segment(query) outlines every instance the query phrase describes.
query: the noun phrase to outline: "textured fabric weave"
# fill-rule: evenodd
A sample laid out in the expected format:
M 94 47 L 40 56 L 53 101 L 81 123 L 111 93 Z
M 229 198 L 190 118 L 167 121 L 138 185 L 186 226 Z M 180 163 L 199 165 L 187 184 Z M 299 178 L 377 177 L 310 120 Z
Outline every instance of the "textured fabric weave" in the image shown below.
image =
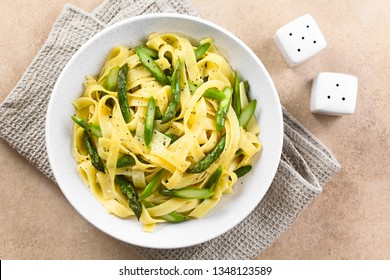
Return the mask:
M 88 39 L 108 25 L 129 17 L 147 13 L 164 12 L 174 12 L 198 16 L 190 1 L 170 0 L 106 0 L 91 13 L 87 13 L 78 8 L 66 5 L 55 23 L 47 40 L 16 86 L 0 106 L 0 136 L 48 177 L 55 181 L 49 165 L 45 144 L 45 123 L 47 107 L 53 87 L 61 71 L 70 58 Z M 291 225 L 310 202 L 321 193 L 323 187 L 341 167 L 330 151 L 288 113 L 283 109 L 285 135 L 282 156 L 274 181 L 265 196 L 253 212 L 238 225 L 226 233 L 208 242 L 187 248 L 164 250 L 137 248 L 138 252 L 146 258 L 167 259 L 251 259 L 267 248 Z

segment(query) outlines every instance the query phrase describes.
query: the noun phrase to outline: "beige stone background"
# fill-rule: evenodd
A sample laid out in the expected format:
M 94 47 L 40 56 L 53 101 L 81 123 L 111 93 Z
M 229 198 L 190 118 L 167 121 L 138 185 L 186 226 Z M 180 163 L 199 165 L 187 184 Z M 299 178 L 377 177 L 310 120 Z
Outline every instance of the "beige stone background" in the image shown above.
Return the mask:
M 333 151 L 343 169 L 279 240 L 257 258 L 262 259 L 390 259 L 390 24 L 390 0 L 347 1 L 333 0 L 314 1 L 302 0 L 265 1 L 249 0 L 192 0 L 202 17 L 228 29 L 249 45 L 260 58 L 272 77 L 278 90 L 282 103 L 288 110 Z M 0 139 L 0 259 L 142 259 L 129 246 L 106 235 L 91 225 L 78 214 L 67 201 L 58 187 L 38 171 Z M 0 0 L 0 102 L 4 99 L 16 84 L 46 39 L 51 27 L 65 3 L 71 3 L 90 12 L 101 0 L 43 0 L 39 1 L 19 0 Z M 315 115 L 309 111 L 310 92 L 312 80 L 321 71 L 329 71 L 353 74 L 359 78 L 359 88 L 356 112 L 351 116 L 335 117 Z M 306 63 L 293 69 L 287 67 L 272 40 L 273 33 L 281 26 L 306 13 L 312 14 L 322 30 L 328 42 L 327 49 Z

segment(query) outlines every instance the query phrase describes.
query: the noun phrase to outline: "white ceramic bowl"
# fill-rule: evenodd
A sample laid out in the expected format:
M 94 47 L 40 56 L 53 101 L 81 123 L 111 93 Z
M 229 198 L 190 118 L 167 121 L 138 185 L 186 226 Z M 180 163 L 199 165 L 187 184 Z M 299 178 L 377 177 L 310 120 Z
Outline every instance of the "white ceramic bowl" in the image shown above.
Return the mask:
M 64 68 L 54 88 L 48 107 L 46 127 L 46 144 L 51 167 L 57 182 L 67 199 L 82 216 L 102 231 L 122 241 L 139 246 L 155 248 L 176 248 L 189 246 L 201 243 L 221 235 L 242 221 L 259 203 L 268 189 L 275 175 L 280 158 L 283 138 L 283 127 L 281 107 L 275 87 L 266 69 L 249 47 L 228 31 L 208 21 L 190 16 L 174 14 L 150 14 L 127 19 L 108 27 L 93 37 L 77 51 Z M 142 224 L 133 219 L 122 219 L 107 213 L 103 207 L 93 196 L 76 171 L 76 163 L 71 149 L 73 124 L 70 117 L 75 111 L 71 102 L 82 94 L 84 77 L 88 74 L 98 74 L 108 53 L 115 45 L 135 46 L 145 42 L 148 35 L 153 32 L 174 32 L 197 41 L 207 37 L 213 38 L 218 49 L 243 78 L 248 80 L 250 85 L 250 98 L 258 99 L 258 105 L 255 113 L 261 129 L 260 138 L 263 145 L 263 153 L 255 158 L 252 171 L 243 178 L 243 184 L 237 182 L 233 194 L 225 195 L 217 206 L 203 218 L 178 224 L 158 224 L 154 233 L 143 233 Z

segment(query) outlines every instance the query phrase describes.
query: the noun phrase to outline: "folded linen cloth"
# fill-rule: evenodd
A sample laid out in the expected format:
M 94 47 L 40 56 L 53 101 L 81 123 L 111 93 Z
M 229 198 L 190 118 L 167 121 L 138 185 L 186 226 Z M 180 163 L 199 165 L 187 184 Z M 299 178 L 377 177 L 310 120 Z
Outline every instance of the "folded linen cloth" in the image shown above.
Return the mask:
M 54 85 L 65 64 L 83 43 L 108 25 L 129 17 L 146 13 L 163 12 L 173 12 L 199 16 L 189 0 L 106 0 L 91 13 L 87 13 L 78 8 L 66 5 L 55 23 L 47 40 L 16 86 L 0 106 L 0 136 L 48 177 L 55 181 L 49 165 L 45 144 L 45 119 L 48 102 Z M 266 249 L 291 225 L 310 202 L 321 193 L 323 187 L 341 167 L 330 151 L 283 108 L 284 126 L 284 142 L 281 161 L 272 184 L 263 199 L 247 218 L 228 232 L 210 241 L 190 247 L 178 249 L 152 249 L 135 247 L 144 258 L 169 259 L 251 259 Z

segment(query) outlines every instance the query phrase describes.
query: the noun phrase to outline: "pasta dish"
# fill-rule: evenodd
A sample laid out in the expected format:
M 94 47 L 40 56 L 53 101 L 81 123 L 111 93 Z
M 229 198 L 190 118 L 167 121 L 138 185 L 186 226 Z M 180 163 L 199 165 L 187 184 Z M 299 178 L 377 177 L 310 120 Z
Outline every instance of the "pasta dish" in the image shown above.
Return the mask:
M 257 101 L 248 99 L 249 86 L 218 51 L 210 37 L 195 44 L 178 34 L 166 33 L 160 34 L 154 33 L 149 36 L 146 44 L 131 48 L 117 46 L 111 50 L 98 77 L 86 76 L 83 95 L 72 102 L 75 109 L 73 135 L 74 155 L 79 173 L 92 193 L 108 212 L 122 218 L 134 216 L 142 223 L 145 231 L 153 231 L 157 223 L 169 222 L 175 223 L 203 217 L 218 203 L 223 195 L 231 193 L 238 178 L 250 171 L 254 155 L 262 150 L 258 136 L 260 132 L 254 113 Z

